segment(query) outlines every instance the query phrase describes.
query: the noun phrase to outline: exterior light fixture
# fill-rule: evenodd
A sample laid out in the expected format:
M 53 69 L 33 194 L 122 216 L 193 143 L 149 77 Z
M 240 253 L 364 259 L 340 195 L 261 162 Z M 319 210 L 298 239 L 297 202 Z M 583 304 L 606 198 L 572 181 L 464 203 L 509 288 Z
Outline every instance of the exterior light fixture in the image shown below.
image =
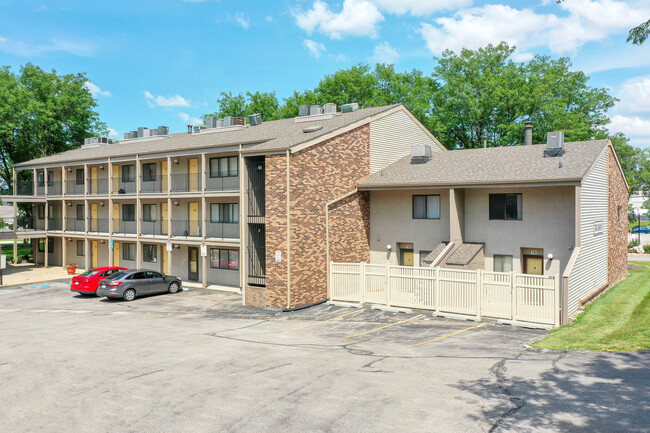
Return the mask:
M 392 248 L 392 247 L 389 243 L 386 247 L 388 251 L 389 249 L 389 252 Z
M 100 207 L 104 207 L 104 203 L 102 202 L 99 203 Z
M 549 253 L 547 256 L 548 260 L 553 260 L 554 257 L 552 253 Z
M 100 167 L 100 170 L 104 170 L 104 166 L 102 164 Z
M 68 205 L 67 203 L 68 207 L 72 207 L 73 206 L 72 203 L 68 203 Z
M 179 206 L 179 202 L 177 201 L 176 201 L 173 203 L 175 204 L 173 205 L 178 207 Z
M 178 159 L 174 159 L 174 164 L 179 165 L 180 163 Z

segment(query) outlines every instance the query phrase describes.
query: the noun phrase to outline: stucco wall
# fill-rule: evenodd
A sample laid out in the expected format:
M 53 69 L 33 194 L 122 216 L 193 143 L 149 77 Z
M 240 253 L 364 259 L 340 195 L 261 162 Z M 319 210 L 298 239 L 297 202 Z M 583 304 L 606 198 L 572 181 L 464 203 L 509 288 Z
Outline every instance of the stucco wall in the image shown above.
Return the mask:
M 420 264 L 420 250 L 431 251 L 441 242 L 449 240 L 449 190 L 404 190 L 400 191 L 374 191 L 370 193 L 370 263 L 387 263 L 398 265 L 398 252 L 397 243 L 413 243 L 414 249 L 414 264 Z M 440 194 L 440 219 L 412 219 L 412 195 Z M 391 251 L 386 250 L 389 243 L 392 247 Z

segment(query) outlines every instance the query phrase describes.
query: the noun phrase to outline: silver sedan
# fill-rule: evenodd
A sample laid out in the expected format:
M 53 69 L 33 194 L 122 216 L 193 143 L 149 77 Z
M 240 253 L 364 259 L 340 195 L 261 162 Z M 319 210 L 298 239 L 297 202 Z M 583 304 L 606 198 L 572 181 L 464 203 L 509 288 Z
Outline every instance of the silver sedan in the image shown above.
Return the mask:
M 108 278 L 101 280 L 96 292 L 97 296 L 105 296 L 109 298 L 120 298 L 126 301 L 131 301 L 138 296 L 167 292 L 172 293 L 178 292 L 181 288 L 182 282 L 180 277 L 168 275 L 164 275 L 158 272 L 147 270 L 126 270 L 112 275 Z

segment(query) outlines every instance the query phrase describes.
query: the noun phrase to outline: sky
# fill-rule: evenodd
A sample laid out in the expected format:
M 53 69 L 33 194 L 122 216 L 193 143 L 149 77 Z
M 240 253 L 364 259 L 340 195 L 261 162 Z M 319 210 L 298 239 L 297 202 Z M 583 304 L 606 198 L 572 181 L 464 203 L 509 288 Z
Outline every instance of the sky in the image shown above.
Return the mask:
M 589 86 L 609 88 L 609 93 L 620 100 L 610 112 L 610 132 L 624 132 L 635 146 L 650 147 L 650 39 L 644 46 L 635 46 L 625 42 L 629 29 L 650 18 L 650 0 L 567 0 L 557 5 L 555 0 L 503 1 L 441 0 L 283 0 L 266 1 L 218 0 L 56 0 L 0 0 L 0 63 L 16 70 L 28 62 L 62 73 L 86 72 L 89 88 L 98 101 L 98 112 L 114 137 L 139 127 L 170 126 L 171 132 L 183 132 L 188 124 L 198 122 L 202 115 L 218 110 L 216 100 L 221 92 L 274 91 L 280 100 L 297 90 L 313 89 L 324 76 L 359 63 L 393 63 L 398 71 L 417 69 L 429 75 L 443 50 L 473 49 L 503 40 L 518 47 L 513 58 L 522 62 L 537 54 L 571 58 L 574 70 L 581 70 L 590 77 Z

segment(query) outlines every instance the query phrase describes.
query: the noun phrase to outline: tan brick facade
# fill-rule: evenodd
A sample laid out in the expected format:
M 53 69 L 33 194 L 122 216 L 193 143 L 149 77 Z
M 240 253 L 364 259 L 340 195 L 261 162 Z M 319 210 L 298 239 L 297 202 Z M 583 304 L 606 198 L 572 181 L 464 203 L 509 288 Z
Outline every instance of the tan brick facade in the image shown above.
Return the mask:
M 629 195 L 623 175 L 620 170 L 613 152 L 611 148 L 609 150 L 609 199 L 608 266 L 608 282 L 610 286 L 614 285 L 625 278 L 627 274 L 627 244 L 628 238 L 627 234 L 628 222 L 627 214 Z
M 291 155 L 289 160 L 290 168 L 290 247 L 287 246 L 286 173 L 287 162 L 286 155 L 271 155 L 266 157 L 266 304 L 271 307 L 293 308 L 306 305 L 326 299 L 327 293 L 327 270 L 325 204 L 355 189 L 357 182 L 369 176 L 370 128 L 367 124 Z M 365 192 L 341 201 L 331 208 L 330 226 L 332 260 L 347 260 L 354 261 L 367 260 L 369 256 L 369 196 Z M 283 261 L 275 262 L 275 251 L 281 251 Z

